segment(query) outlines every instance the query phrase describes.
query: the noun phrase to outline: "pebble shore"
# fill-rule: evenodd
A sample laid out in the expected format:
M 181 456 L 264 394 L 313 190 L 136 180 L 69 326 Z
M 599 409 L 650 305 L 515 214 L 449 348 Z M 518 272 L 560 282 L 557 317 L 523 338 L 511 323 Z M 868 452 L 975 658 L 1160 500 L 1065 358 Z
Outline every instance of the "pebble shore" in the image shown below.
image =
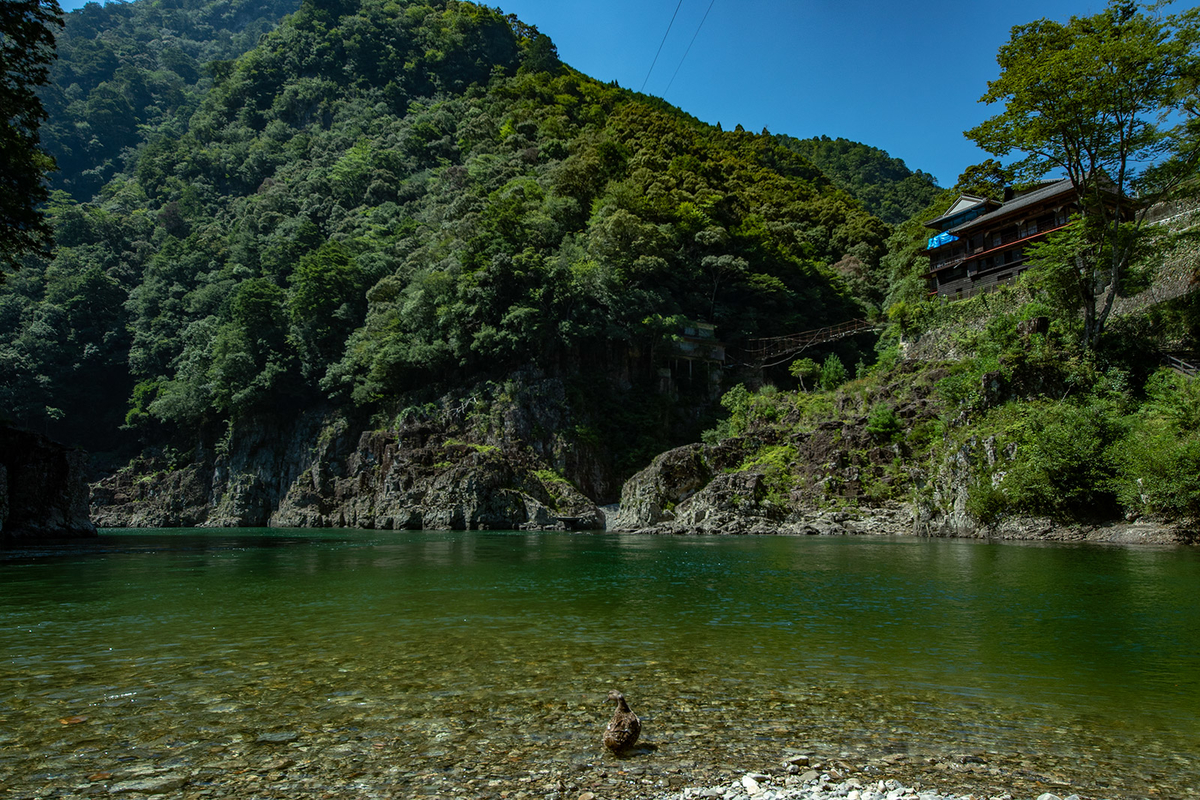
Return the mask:
M 1007 793 L 990 797 L 971 794 L 945 794 L 903 785 L 900 781 L 894 779 L 878 780 L 865 783 L 853 778 L 839 782 L 831 780 L 829 773 L 819 774 L 811 769 L 797 775 L 798 770 L 782 778 L 761 773 L 749 772 L 731 783 L 707 787 L 691 787 L 661 795 L 655 800 L 1014 800 L 1013 795 Z M 1036 800 L 1081 800 L 1080 796 L 1074 793 L 1063 799 L 1051 793 L 1042 793 Z M 599 800 L 589 791 L 580 796 L 579 800 Z

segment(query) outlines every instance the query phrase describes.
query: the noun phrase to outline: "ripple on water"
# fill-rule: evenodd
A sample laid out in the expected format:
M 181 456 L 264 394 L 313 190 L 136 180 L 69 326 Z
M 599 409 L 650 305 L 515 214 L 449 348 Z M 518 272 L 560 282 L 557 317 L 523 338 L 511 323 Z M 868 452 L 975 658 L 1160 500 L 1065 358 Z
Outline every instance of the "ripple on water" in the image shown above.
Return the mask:
M 212 534 L 182 539 L 187 569 L 162 568 L 180 555 L 166 536 L 152 546 L 132 542 L 91 556 L 23 560 L 21 601 L 1 600 L 0 781 L 12 797 L 154 787 L 270 797 L 434 794 L 453 791 L 480 797 L 510 793 L 650 797 L 684 781 L 710 785 L 743 769 L 778 770 L 787 753 L 810 753 L 822 769 L 895 774 L 955 786 L 1053 790 L 1056 780 L 1093 795 L 1180 794 L 1199 783 L 1197 724 L 1176 724 L 1195 707 L 1196 611 L 1182 606 L 1165 614 L 1175 628 L 1141 612 L 1138 597 L 1149 594 L 1162 610 L 1175 594 L 1154 584 L 1200 576 L 1188 559 L 1154 569 L 1120 552 L 1087 567 L 1124 602 L 1094 620 L 1057 594 L 1081 579 L 1045 565 L 1046 551 L 978 545 L 785 541 L 690 542 L 554 535 L 404 534 L 389 539 L 343 532 L 331 537 L 294 535 L 257 547 L 255 535 Z M 628 759 L 610 757 L 598 745 L 610 686 L 624 688 L 645 723 L 643 746 Z M 1141 629 L 1146 625 L 1185 644 L 1165 653 Z M 1163 659 L 1183 685 L 1174 695 L 1163 687 Z M 1152 673 L 1139 664 L 1147 649 L 1161 657 Z M 1095 666 L 1115 651 L 1116 668 Z M 995 591 L 972 589 L 986 578 Z

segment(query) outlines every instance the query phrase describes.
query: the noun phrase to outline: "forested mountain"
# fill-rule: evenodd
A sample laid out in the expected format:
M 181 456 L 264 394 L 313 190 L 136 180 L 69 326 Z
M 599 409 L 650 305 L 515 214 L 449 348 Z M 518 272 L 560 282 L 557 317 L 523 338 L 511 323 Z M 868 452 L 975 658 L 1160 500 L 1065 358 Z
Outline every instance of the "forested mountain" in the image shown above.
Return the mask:
M 914 172 L 902 161 L 877 148 L 841 138 L 833 139 L 827 136 L 804 139 L 797 139 L 779 134 L 778 140 L 816 165 L 838 186 L 860 201 L 867 210 L 890 224 L 900 224 L 932 203 L 940 191 L 932 176 L 919 170 Z
M 153 3 L 91 2 L 66 17 L 67 24 L 57 38 L 58 57 L 42 97 L 50 118 L 40 131 L 45 149 L 56 158 L 59 170 L 52 179 L 55 187 L 68 190 L 77 200 L 86 201 L 124 166 L 124 149 L 138 146 L 143 136 L 141 128 L 161 130 L 170 123 L 184 121 L 217 74 L 230 66 L 227 62 L 254 47 L 261 36 L 297 7 L 300 0 L 162 0 Z
M 534 28 L 486 7 L 455 0 L 306 2 L 277 28 L 264 33 L 287 2 L 139 2 L 87 7 L 68 16 L 46 138 L 62 169 L 49 210 L 59 245 L 52 261 L 31 260 L 0 291 L 0 405 L 24 424 L 94 449 L 112 450 L 124 442 L 193 444 L 214 439 L 250 415 L 327 407 L 388 420 L 419 393 L 471 385 L 527 366 L 573 380 L 628 410 L 630 397 L 656 395 L 670 343 L 686 319 L 707 319 L 733 350 L 747 338 L 802 330 L 862 315 L 882 300 L 878 268 L 889 228 L 777 136 L 718 131 L 657 100 L 590 79 L 559 62 L 553 43 Z M 666 446 L 672 423 L 655 411 L 643 423 Z M 712 395 L 682 399 L 688 419 Z M 612 446 L 630 448 L 638 434 L 619 434 Z

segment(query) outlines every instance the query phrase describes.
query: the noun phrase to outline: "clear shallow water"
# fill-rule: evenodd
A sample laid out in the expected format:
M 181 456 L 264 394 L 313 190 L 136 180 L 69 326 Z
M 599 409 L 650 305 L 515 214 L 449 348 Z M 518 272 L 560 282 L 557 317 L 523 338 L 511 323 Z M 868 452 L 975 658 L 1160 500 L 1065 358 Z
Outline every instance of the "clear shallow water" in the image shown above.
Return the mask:
M 204 796 L 253 793 L 359 795 L 559 793 L 565 798 L 618 772 L 648 795 L 693 772 L 717 774 L 776 763 L 784 752 L 812 752 L 858 766 L 897 752 L 914 764 L 977 752 L 998 772 L 977 779 L 1057 785 L 1105 796 L 1181 795 L 1200 784 L 1200 554 L 1192 549 L 997 544 L 939 540 L 827 538 L 678 538 L 583 534 L 244 531 L 114 531 L 74 548 L 0 550 L 0 783 L 11 797 L 104 794 L 122 782 L 162 777 L 172 794 Z M 645 721 L 646 752 L 617 763 L 598 749 L 608 687 L 623 689 Z

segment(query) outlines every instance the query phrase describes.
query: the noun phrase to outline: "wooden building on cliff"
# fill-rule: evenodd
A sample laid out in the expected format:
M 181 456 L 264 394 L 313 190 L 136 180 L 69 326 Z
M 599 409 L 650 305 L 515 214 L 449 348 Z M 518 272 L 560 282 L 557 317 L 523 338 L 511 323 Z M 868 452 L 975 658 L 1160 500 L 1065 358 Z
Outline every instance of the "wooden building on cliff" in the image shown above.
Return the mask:
M 931 261 L 928 276 L 931 294 L 954 299 L 966 297 L 1011 281 L 1026 268 L 1026 247 L 1067 225 L 1071 216 L 1078 208 L 1078 195 L 1069 179 L 1044 184 L 1019 194 L 1011 195 L 1002 202 L 987 198 L 962 195 L 946 214 L 924 223 L 938 233 L 929 238 L 926 253 Z

